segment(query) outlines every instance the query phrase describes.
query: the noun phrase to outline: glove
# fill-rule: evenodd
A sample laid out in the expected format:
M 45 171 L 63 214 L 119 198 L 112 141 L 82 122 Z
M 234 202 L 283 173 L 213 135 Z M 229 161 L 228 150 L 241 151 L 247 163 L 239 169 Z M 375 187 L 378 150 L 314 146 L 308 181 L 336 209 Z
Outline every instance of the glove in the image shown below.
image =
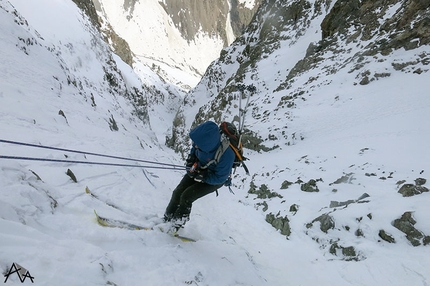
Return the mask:
M 207 169 L 197 169 L 193 172 L 189 173 L 190 178 L 191 178 L 198 182 L 204 182 L 208 171 Z
M 187 169 L 187 175 L 191 178 L 195 178 L 198 174 L 198 170 L 193 166 L 191 169 Z M 197 164 L 196 162 L 195 164 Z
M 197 158 L 195 154 L 189 154 L 186 160 L 185 164 L 187 172 L 189 172 L 192 168 L 194 164 L 195 163 L 197 162 Z
M 205 172 L 195 172 L 196 175 L 192 178 L 194 178 L 194 181 L 202 183 L 204 183 L 204 176 Z

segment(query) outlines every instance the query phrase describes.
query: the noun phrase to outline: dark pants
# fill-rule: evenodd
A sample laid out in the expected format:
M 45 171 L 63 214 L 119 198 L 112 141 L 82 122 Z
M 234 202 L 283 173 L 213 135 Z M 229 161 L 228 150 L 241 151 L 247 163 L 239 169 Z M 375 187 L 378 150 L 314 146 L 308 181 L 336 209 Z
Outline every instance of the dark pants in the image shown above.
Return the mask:
M 173 192 L 171 199 L 166 209 L 164 217 L 166 221 L 174 221 L 177 223 L 182 224 L 189 220 L 189 216 L 192 208 L 192 203 L 198 199 L 215 191 L 223 185 L 210 185 L 205 183 L 197 182 L 193 179 L 186 175 L 185 175 L 180 182 Z

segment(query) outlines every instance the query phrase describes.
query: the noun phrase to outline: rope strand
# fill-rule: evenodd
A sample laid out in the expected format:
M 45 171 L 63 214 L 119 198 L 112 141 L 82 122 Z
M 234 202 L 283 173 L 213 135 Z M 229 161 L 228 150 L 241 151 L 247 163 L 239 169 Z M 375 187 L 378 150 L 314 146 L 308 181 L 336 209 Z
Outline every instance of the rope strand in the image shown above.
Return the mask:
M 67 149 L 33 144 L 8 140 L 0 139 L 0 143 L 5 143 L 24 146 L 54 150 L 81 154 L 90 155 L 114 159 L 125 160 L 136 162 L 146 163 L 164 166 L 164 167 L 149 166 L 145 166 L 122 164 L 118 164 L 95 162 L 78 161 L 58 160 L 51 159 L 37 158 L 24 157 L 12 156 L 8 156 L 0 155 L 0 158 L 7 159 L 26 160 L 45 161 L 62 162 L 75 163 L 103 165 L 118 166 L 137 167 L 148 168 L 167 169 L 185 169 L 185 166 L 182 166 L 173 164 L 157 162 L 145 160 L 128 158 L 124 157 L 108 155 L 96 153 Z
M 84 161 L 66 160 L 56 159 L 40 158 L 30 157 L 10 156 L 0 155 L 0 159 L 9 159 L 18 160 L 37 161 L 54 162 L 65 163 L 78 164 L 99 165 L 112 166 L 127 167 L 149 168 L 157 169 L 178 170 L 184 170 L 185 166 L 168 167 L 156 166 L 144 166 L 140 165 L 122 164 L 110 163 L 96 162 Z

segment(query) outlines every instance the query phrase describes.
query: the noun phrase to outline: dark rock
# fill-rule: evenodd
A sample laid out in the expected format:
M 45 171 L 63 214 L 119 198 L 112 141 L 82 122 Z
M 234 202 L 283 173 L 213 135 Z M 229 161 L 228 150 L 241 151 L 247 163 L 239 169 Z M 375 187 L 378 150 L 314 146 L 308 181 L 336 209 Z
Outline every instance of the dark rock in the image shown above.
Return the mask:
M 336 241 L 335 243 L 334 243 L 330 246 L 329 253 L 333 255 L 337 255 L 337 250 L 341 248 L 340 247 Z
M 430 236 L 425 236 L 425 238 L 423 240 L 423 245 L 425 246 L 430 244 Z
M 65 114 L 62 110 L 59 110 L 58 114 L 64 117 L 66 121 L 66 123 L 67 121 L 68 123 L 67 118 Z
M 327 214 L 324 214 L 320 216 L 313 220 L 311 225 L 316 222 L 320 222 L 320 229 L 325 233 L 327 233 L 329 229 L 334 229 L 335 225 L 335 221 L 334 220 L 331 216 Z
M 405 180 L 401 180 L 397 182 L 397 183 L 395 184 L 399 186 L 405 183 L 407 181 Z
M 403 197 L 408 197 L 421 194 L 424 192 L 429 192 L 429 189 L 420 185 L 406 184 L 405 184 L 400 188 L 401 189 L 397 192 L 403 195 Z
M 342 202 L 335 201 L 331 201 L 329 207 L 332 208 L 344 206 L 348 206 L 349 204 L 356 203 L 365 203 L 370 201 L 363 201 L 361 200 L 370 196 L 366 193 L 362 194 L 357 200 L 350 200 Z
M 359 237 L 364 237 L 364 234 L 362 230 L 361 229 L 357 229 L 355 233 L 356 236 Z
M 333 184 L 350 183 L 352 183 L 353 179 L 354 180 L 356 179 L 352 176 L 355 174 L 352 173 L 348 173 L 350 174 L 346 174 L 342 176 L 342 177 L 338 179 L 334 182 L 329 185 Z
M 252 183 L 251 182 L 251 187 L 248 192 L 250 194 L 256 194 L 258 199 L 266 199 L 276 197 L 283 198 L 282 195 L 279 194 L 275 192 L 271 192 L 267 185 L 263 184 L 258 188 L 260 189 L 256 189 L 256 186 Z
M 342 255 L 348 257 L 349 257 L 348 260 L 352 257 L 356 257 L 357 255 L 355 248 L 353 246 L 345 247 L 341 246 L 336 242 L 330 246 L 329 253 L 337 256 L 338 252 L 337 250 L 341 250 Z
M 112 114 L 110 119 L 109 117 L 109 126 L 112 131 L 118 131 L 119 129 L 117 124 Z
M 295 204 L 293 204 L 292 206 L 291 204 L 289 211 L 295 214 L 299 209 L 299 205 Z
M 257 208 L 257 210 L 259 206 L 263 206 L 263 207 L 262 211 L 265 212 L 268 210 L 268 205 L 266 201 L 261 202 L 263 203 L 256 203 Z
M 73 172 L 69 169 L 68 169 L 66 173 L 75 183 L 77 183 L 77 179 Z
M 291 233 L 290 225 L 289 224 L 289 218 L 288 220 L 287 216 L 283 217 L 279 217 L 278 214 L 275 218 L 275 215 L 271 213 L 270 213 L 266 215 L 266 221 L 274 227 L 275 229 L 280 230 L 281 234 L 286 236 L 288 237 Z
M 330 206 L 328 207 L 332 208 L 344 206 L 346 206 L 352 203 L 354 203 L 357 201 L 353 200 L 349 200 L 344 202 L 332 201 L 330 202 Z
M 316 180 L 312 179 L 307 183 L 305 183 L 301 185 L 301 190 L 305 192 L 319 192 L 319 190 L 316 184 Z
M 348 246 L 350 247 L 346 247 L 342 248 L 342 254 L 345 256 L 353 257 L 357 255 L 354 247 L 352 246 Z
M 379 237 L 385 241 L 389 242 L 390 243 L 395 243 L 395 240 L 393 236 L 385 232 L 384 230 L 380 230 L 378 236 L 379 234 Z
M 424 235 L 421 231 L 417 230 L 414 226 L 416 222 L 412 215 L 412 212 L 405 212 L 401 217 L 401 218 L 394 220 L 393 225 L 395 227 L 401 231 L 406 234 L 406 238 L 410 241 L 413 246 L 417 246 L 421 245 L 421 241 L 424 237 Z
M 417 178 L 416 180 L 415 178 L 415 183 L 417 186 L 421 186 L 425 184 L 426 184 L 426 179 L 422 178 Z
M 282 183 L 280 190 L 281 189 L 287 189 L 290 185 L 294 184 L 293 183 L 286 180 Z
M 370 197 L 370 195 L 366 193 L 364 193 L 364 194 L 360 196 L 357 200 L 358 201 L 359 201 L 365 198 Z

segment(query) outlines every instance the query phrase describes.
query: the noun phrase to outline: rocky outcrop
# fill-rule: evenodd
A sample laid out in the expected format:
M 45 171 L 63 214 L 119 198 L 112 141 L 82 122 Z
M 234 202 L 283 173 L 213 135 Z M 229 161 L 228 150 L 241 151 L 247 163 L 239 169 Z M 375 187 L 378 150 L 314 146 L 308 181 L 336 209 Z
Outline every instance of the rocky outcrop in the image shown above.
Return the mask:
M 398 219 L 394 220 L 393 225 L 395 227 L 401 231 L 406 234 L 406 237 L 413 246 L 418 246 L 422 244 L 427 245 L 430 243 L 430 236 L 427 236 L 422 232 L 415 228 L 416 221 L 413 217 L 411 212 L 406 212 Z
M 106 41 L 111 43 L 111 47 L 113 51 L 116 54 L 126 63 L 131 67 L 132 67 L 133 63 L 133 54 L 128 43 L 116 33 L 109 23 L 106 23 L 106 25 L 104 25 L 103 32 L 106 38 Z M 101 21 L 103 21 L 102 18 Z
M 317 180 L 312 179 L 308 181 L 310 182 L 304 183 L 301 186 L 301 190 L 305 192 L 319 192 L 319 190 L 317 184 Z
M 97 13 L 97 7 L 100 7 L 98 0 L 90 1 L 76 0 L 72 1 L 82 10 L 84 14 L 88 16 L 93 26 L 101 32 L 105 38 L 106 43 L 111 43 L 111 47 L 114 52 L 126 63 L 132 67 L 133 61 L 133 56 L 129 46 L 127 42 L 116 33 L 110 24 L 103 17 L 99 17 Z
M 72 0 L 89 18 L 94 27 L 100 29 L 100 24 L 98 20 L 98 17 L 96 9 L 94 4 L 92 1 L 78 0 Z
M 389 182 L 385 187 L 374 190 L 374 176 L 369 176 L 359 165 L 357 169 L 361 170 L 361 175 L 357 171 L 345 173 L 333 183 L 325 183 L 324 179 L 312 179 L 305 183 L 299 177 L 296 182 L 285 180 L 276 188 L 271 187 L 270 183 L 258 185 L 251 180 L 248 196 L 255 204 L 255 208 L 264 212 L 266 221 L 288 239 L 292 233 L 297 233 L 302 231 L 328 253 L 346 261 L 358 261 L 366 259 L 366 253 L 361 249 L 360 244 L 355 244 L 354 241 L 366 241 L 378 244 L 382 243 L 399 244 L 403 243 L 407 240 L 411 246 L 428 246 L 430 242 L 430 236 L 418 227 L 412 211 L 400 212 L 398 218 L 392 217 L 393 221 L 386 223 L 383 212 L 368 212 L 369 209 L 380 209 L 379 205 L 385 203 L 384 199 L 371 196 L 366 192 L 354 199 L 341 201 L 331 200 L 328 206 L 326 196 L 341 197 L 350 191 L 360 187 L 369 188 L 368 184 L 363 183 L 363 180 L 371 182 L 369 190 L 379 195 L 383 192 L 393 192 L 394 175 L 396 172 L 390 171 L 390 176 L 381 182 Z M 289 208 L 285 204 L 290 203 L 299 191 L 307 191 L 310 201 L 321 199 L 321 208 L 315 212 L 315 218 L 308 221 L 304 225 L 297 224 L 298 217 L 309 216 L 305 201 L 300 201 L 303 207 L 296 203 L 290 204 Z M 406 189 L 412 185 L 412 190 L 423 189 L 427 179 L 420 177 L 414 180 L 415 184 L 406 184 L 404 180 L 398 181 L 397 185 L 404 184 L 402 188 Z M 306 158 L 305 164 L 314 164 L 313 160 L 306 155 L 297 160 L 302 161 Z M 423 214 L 421 210 L 417 216 L 422 224 Z M 339 188 L 329 192 L 333 184 L 337 184 Z M 402 238 L 398 231 L 394 230 L 393 226 L 405 235 L 405 239 Z M 266 172 L 264 182 L 272 175 Z M 318 182 L 319 192 L 314 191 Z M 379 169 L 383 174 L 388 171 Z M 366 204 L 365 208 L 359 206 Z M 283 173 L 284 169 L 278 172 Z M 410 200 L 410 197 L 403 200 Z M 359 215 L 360 211 L 364 215 Z M 355 180 L 351 180 L 354 176 Z
M 177 29 L 178 29 L 183 37 L 189 41 L 192 41 L 199 31 L 201 30 L 215 37 L 219 36 L 224 40 L 227 46 L 228 41 L 226 33 L 226 26 L 229 8 L 228 3 L 223 0 L 207 1 L 191 0 L 193 1 L 175 0 L 167 0 L 160 3 L 172 20 Z
M 276 192 L 272 192 L 265 184 L 261 185 L 257 190 L 257 187 L 251 181 L 251 185 L 250 188 L 248 192 L 249 194 L 253 194 L 257 195 L 257 198 L 260 199 L 268 199 L 276 197 L 283 198 L 280 194 Z
M 356 250 L 353 246 L 349 246 L 345 247 L 340 245 L 336 242 L 332 243 L 329 250 L 329 253 L 338 256 L 343 256 L 345 261 L 356 261 L 360 260 L 360 256 L 359 258 Z
M 280 231 L 281 234 L 286 236 L 288 239 L 288 235 L 289 237 L 291 233 L 291 230 L 288 217 L 287 216 L 283 217 L 270 213 L 266 215 L 266 221 L 270 224 L 276 229 Z
M 150 1 L 144 4 L 136 0 L 127 0 L 114 4 L 105 0 L 92 0 L 90 4 L 96 8 L 91 10 L 91 18 L 103 22 L 101 26 L 112 45 L 115 52 L 127 63 L 131 64 L 130 54 L 134 54 L 138 58 L 149 58 L 159 65 L 152 70 L 160 69 L 165 64 L 182 70 L 194 75 L 202 75 L 206 66 L 202 66 L 202 59 L 207 66 L 215 57 L 221 48 L 230 45 L 235 39 L 243 33 L 244 29 L 249 23 L 262 0 L 255 0 L 252 6 L 242 4 L 237 0 L 222 0 L 208 1 L 194 0 L 188 1 L 180 0 Z M 168 71 L 164 70 L 158 74 L 168 81 L 172 80 L 169 75 L 164 75 Z M 85 1 L 75 0 L 83 9 L 89 6 Z M 206 49 L 205 55 L 197 55 L 196 51 L 201 45 L 201 50 Z M 127 21 L 126 31 L 117 23 L 123 23 Z M 148 40 L 155 40 L 157 44 L 146 45 Z M 146 23 L 143 19 L 152 18 L 151 22 Z M 101 18 L 114 19 L 112 23 Z M 136 32 L 135 37 L 131 36 L 130 31 Z M 97 19 L 96 9 L 101 19 Z M 118 19 L 118 15 L 122 15 L 123 19 Z M 170 52 L 170 57 L 165 54 Z M 130 52 L 129 44 L 132 48 Z
M 333 217 L 328 214 L 324 214 L 314 219 L 311 223 L 307 224 L 306 228 L 311 228 L 315 222 L 319 222 L 320 224 L 320 230 L 325 233 L 329 232 L 327 231 L 335 228 L 335 222 L 333 218 Z
M 426 179 L 422 178 L 419 178 L 415 180 L 415 184 L 405 184 L 399 189 L 398 193 L 402 194 L 404 198 L 405 197 L 408 197 L 421 194 L 425 192 L 429 192 L 429 189 L 423 186 L 426 182 Z
M 280 85 L 277 90 L 282 90 L 289 87 L 289 82 L 299 75 L 316 67 L 325 59 L 322 57 L 325 53 L 342 54 L 343 65 L 327 69 L 327 74 L 334 74 L 348 63 L 356 63 L 354 68 L 350 72 L 361 69 L 367 62 L 364 58 L 378 55 L 388 55 L 392 52 L 401 48 L 408 50 L 415 49 L 423 45 L 428 45 L 430 41 L 429 17 L 427 16 L 430 9 L 430 4 L 425 1 L 401 1 L 397 0 L 385 1 L 346 1 L 338 0 L 321 23 L 321 29 L 322 39 L 316 43 L 310 43 L 306 56 L 296 64 L 287 77 L 286 82 Z M 360 79 L 359 84 L 366 85 L 375 80 L 382 77 L 389 77 L 391 73 L 373 73 L 369 69 L 356 76 Z M 357 43 L 361 41 L 368 41 L 367 45 L 363 47 L 360 51 L 345 58 L 345 44 Z M 406 66 L 423 64 L 427 65 L 429 61 L 428 55 L 424 54 Z M 399 63 L 393 63 L 395 70 L 408 71 L 401 67 L 395 67 Z M 421 73 L 422 69 L 415 69 L 414 72 Z M 391 11 L 399 6 L 395 13 Z
M 361 1 L 356 0 L 348 1 L 338 0 L 321 24 L 322 36 L 323 40 L 336 35 L 344 35 L 344 40 L 349 41 L 359 40 L 366 41 L 371 40 L 376 35 L 381 36 L 388 35 L 390 40 L 372 44 L 369 49 L 368 53 L 375 54 L 379 52 L 383 54 L 388 54 L 391 50 L 401 48 L 410 49 L 430 43 L 430 31 L 429 27 L 430 19 L 426 15 L 426 11 L 430 6 L 428 1 L 413 0 L 403 1 L 394 0 L 386 1 L 371 1 L 373 0 Z M 400 8 L 392 15 L 388 14 L 390 9 L 400 4 Z M 354 33 L 350 33 L 350 28 L 354 28 Z M 380 19 L 387 19 L 382 24 Z
M 384 230 L 380 230 L 378 234 L 379 237 L 383 240 L 389 243 L 394 243 L 396 242 L 394 237 L 390 234 L 388 233 Z
M 226 46 L 230 44 L 234 39 L 228 39 L 227 30 L 231 28 L 236 38 L 243 33 L 244 29 L 249 23 L 252 17 L 259 5 L 261 1 L 255 1 L 254 8 L 250 9 L 236 0 L 232 0 L 228 1 L 224 0 L 204 1 L 198 0 L 187 1 L 183 0 L 167 0 L 160 3 L 172 20 L 177 29 L 181 32 L 182 36 L 189 41 L 193 41 L 199 31 L 203 31 L 213 37 L 218 37 L 222 38 Z
M 370 196 L 366 193 L 362 194 L 357 200 L 349 200 L 341 202 L 335 201 L 331 201 L 329 207 L 331 208 L 342 207 L 346 207 L 351 204 L 354 203 L 365 203 L 370 201 L 362 199 L 366 198 Z

